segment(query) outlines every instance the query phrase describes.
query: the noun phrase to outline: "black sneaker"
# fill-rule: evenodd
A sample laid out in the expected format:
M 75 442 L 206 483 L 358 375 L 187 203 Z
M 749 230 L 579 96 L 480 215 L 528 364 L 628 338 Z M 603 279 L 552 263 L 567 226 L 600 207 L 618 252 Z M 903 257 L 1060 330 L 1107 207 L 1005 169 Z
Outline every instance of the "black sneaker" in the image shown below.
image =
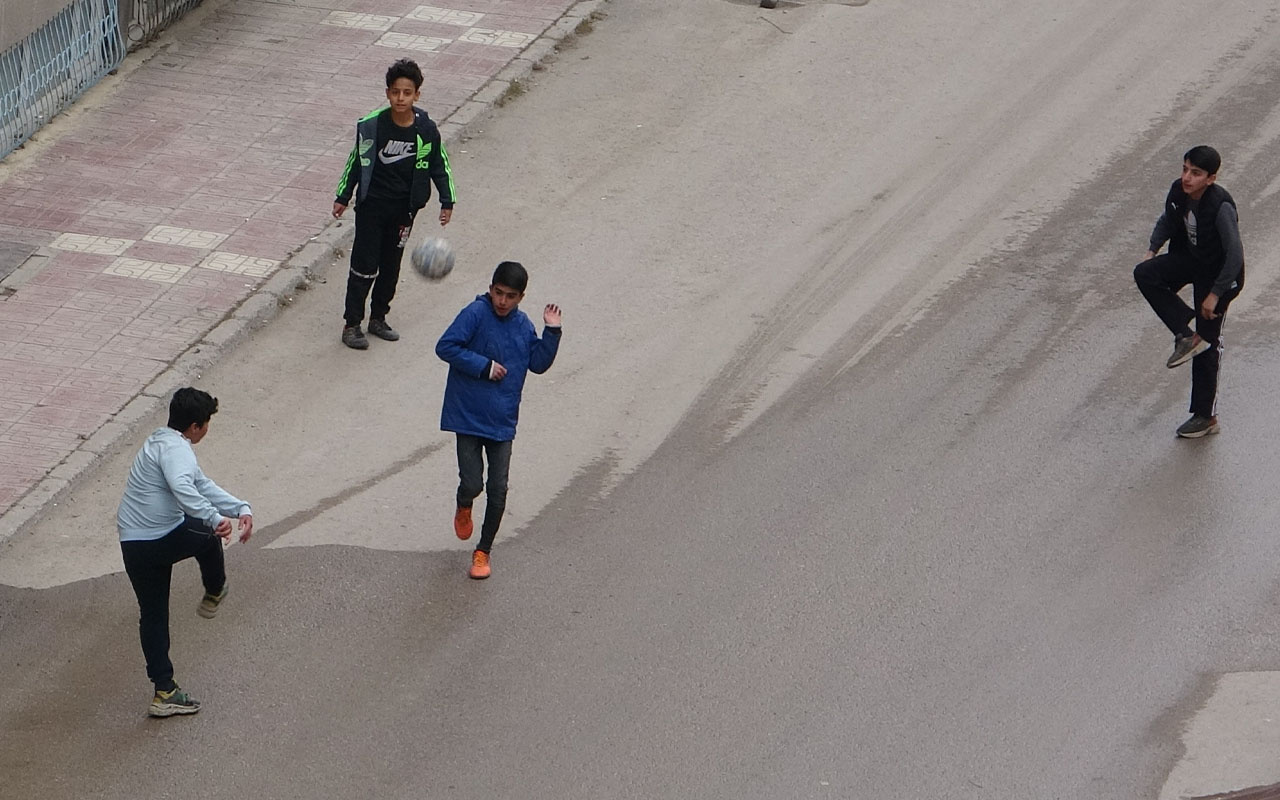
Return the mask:
M 1193 334 L 1189 336 L 1176 336 L 1174 349 L 1166 364 L 1168 368 L 1174 368 L 1183 364 L 1210 348 L 1210 343 Z
M 205 593 L 197 608 L 197 612 L 199 616 L 208 619 L 214 618 L 218 610 L 220 603 L 226 598 L 229 589 L 228 584 L 224 583 L 223 587 L 218 594 Z
M 368 325 L 368 332 L 373 335 L 387 341 L 398 341 L 401 336 L 382 319 L 373 319 L 371 318 Z
M 1176 429 L 1177 435 L 1182 438 L 1198 438 L 1219 433 L 1220 429 L 1216 417 L 1206 417 L 1194 415 Z
M 369 345 L 368 341 L 361 329 L 360 326 L 345 326 L 342 333 L 342 343 L 347 346 L 353 349 L 362 350 L 368 349 Z
M 174 689 L 166 692 L 157 690 L 150 703 L 148 710 L 148 715 L 154 717 L 166 717 L 176 715 L 194 714 L 199 711 L 201 706 L 199 702 L 175 685 Z

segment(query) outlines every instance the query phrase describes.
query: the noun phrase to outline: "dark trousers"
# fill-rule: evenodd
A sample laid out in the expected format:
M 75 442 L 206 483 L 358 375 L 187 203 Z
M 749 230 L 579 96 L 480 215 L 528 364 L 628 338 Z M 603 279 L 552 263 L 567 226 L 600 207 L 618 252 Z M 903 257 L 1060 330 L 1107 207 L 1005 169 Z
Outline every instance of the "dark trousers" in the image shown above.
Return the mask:
M 344 316 L 347 326 L 357 326 L 364 320 L 365 303 L 372 293 L 369 316 L 373 319 L 385 319 L 396 290 L 404 249 L 412 227 L 414 215 L 409 209 L 407 201 L 390 203 L 383 201 L 366 199 L 357 206 L 355 216 L 355 237 L 352 247 L 346 295 Z
M 1206 320 L 1199 313 L 1200 306 L 1211 290 L 1216 274 L 1206 275 L 1192 259 L 1166 253 L 1140 263 L 1134 269 L 1134 281 L 1157 315 L 1176 337 L 1192 334 L 1190 323 L 1195 319 L 1195 332 L 1212 346 L 1192 360 L 1192 391 L 1189 411 L 1197 416 L 1211 417 L 1216 415 L 1216 396 L 1222 344 L 1221 335 L 1228 305 L 1239 294 L 1239 284 L 1218 299 L 1216 319 Z M 1193 285 L 1193 309 L 1177 293 L 1188 284 Z
M 486 508 L 479 542 L 476 549 L 487 553 L 490 551 L 505 509 L 512 444 L 510 440 L 502 442 L 464 434 L 457 434 L 457 453 L 460 483 L 457 492 L 457 504 L 461 507 L 471 507 L 474 499 L 481 493 L 485 456 L 488 460 L 488 480 L 486 488 Z
M 171 690 L 173 686 L 173 666 L 169 658 L 169 600 L 172 565 L 194 556 L 199 566 L 203 585 L 207 593 L 218 594 L 226 582 L 222 542 L 204 522 L 187 516 L 182 523 L 158 540 L 120 542 L 124 566 L 137 598 L 140 610 L 139 630 L 148 676 L 159 690 Z

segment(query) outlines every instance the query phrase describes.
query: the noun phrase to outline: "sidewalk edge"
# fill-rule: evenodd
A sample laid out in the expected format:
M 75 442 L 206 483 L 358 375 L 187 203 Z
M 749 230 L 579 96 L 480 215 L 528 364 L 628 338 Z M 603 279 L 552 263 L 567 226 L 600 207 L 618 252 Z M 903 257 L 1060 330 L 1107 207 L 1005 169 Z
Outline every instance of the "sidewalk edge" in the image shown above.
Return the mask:
M 240 344 L 252 332 L 266 325 L 315 279 L 323 277 L 330 263 L 350 248 L 355 226 L 335 219 L 295 250 L 268 280 L 189 347 L 169 366 L 23 495 L 0 516 L 0 546 L 35 527 L 47 510 L 65 500 L 105 459 L 131 438 L 145 421 L 162 412 L 173 390 L 196 382 L 203 372 Z M 524 82 L 556 54 L 561 43 L 575 35 L 578 27 L 606 4 L 609 0 L 582 0 L 568 9 L 557 21 L 438 125 L 446 147 L 455 148 L 468 137 L 470 131 L 497 107 L 513 82 Z

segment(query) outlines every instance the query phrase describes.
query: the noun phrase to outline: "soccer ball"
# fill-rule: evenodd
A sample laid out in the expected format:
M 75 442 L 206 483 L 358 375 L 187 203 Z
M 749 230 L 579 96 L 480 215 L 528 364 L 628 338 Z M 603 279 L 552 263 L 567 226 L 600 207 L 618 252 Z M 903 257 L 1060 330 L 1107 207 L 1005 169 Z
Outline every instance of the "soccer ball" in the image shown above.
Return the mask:
M 453 268 L 455 260 L 455 254 L 450 244 L 444 238 L 429 238 L 417 246 L 411 253 L 411 263 L 415 271 L 427 279 L 435 281 L 441 280 L 449 274 Z

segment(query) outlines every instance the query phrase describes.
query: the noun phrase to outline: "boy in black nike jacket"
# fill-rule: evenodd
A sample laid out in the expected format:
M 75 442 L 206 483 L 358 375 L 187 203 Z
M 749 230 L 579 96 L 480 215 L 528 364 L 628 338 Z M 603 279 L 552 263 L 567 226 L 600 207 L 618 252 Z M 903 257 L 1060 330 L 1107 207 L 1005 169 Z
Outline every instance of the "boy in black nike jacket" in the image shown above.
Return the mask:
M 439 218 L 442 227 L 450 221 L 456 195 L 449 161 L 437 128 L 425 111 L 413 105 L 419 98 L 424 76 L 414 60 L 400 59 L 386 73 L 386 95 L 389 105 L 358 120 L 356 144 L 348 159 L 337 188 L 332 216 L 341 217 L 356 192 L 357 203 L 354 242 L 352 247 L 344 313 L 343 344 L 355 349 L 367 349 L 368 341 L 360 328 L 372 288 L 368 332 L 390 342 L 400 337 L 385 321 L 396 289 L 402 256 L 416 214 L 430 199 L 432 181 L 438 190 L 441 207 Z

